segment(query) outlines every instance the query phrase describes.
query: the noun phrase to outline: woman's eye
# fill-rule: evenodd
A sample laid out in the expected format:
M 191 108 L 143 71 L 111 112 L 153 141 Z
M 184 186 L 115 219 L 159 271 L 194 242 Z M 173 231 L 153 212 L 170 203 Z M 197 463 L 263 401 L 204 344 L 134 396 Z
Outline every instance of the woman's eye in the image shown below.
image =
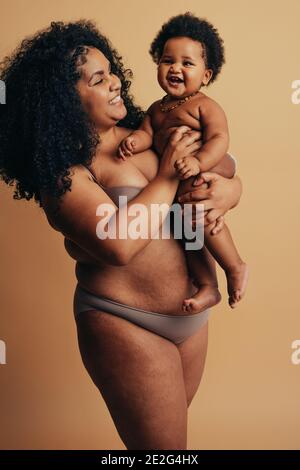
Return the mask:
M 105 77 L 101 79 L 94 83 L 94 85 L 97 85 L 104 82 L 106 79 Z M 114 75 L 113 71 L 110 70 L 108 73 L 108 75 Z

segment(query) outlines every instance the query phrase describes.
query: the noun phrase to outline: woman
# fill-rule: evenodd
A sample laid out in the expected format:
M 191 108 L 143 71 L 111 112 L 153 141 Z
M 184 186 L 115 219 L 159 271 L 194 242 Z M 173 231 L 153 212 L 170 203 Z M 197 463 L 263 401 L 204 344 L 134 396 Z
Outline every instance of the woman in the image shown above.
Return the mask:
M 97 223 L 104 219 L 95 213 L 102 204 L 110 204 L 115 209 L 115 222 L 119 221 L 118 195 L 128 195 L 127 211 L 135 203 L 141 203 L 150 210 L 152 204 L 172 203 L 179 188 L 174 166 L 175 160 L 199 148 L 199 132 L 185 133 L 185 129 L 174 130 L 158 165 L 157 156 L 150 150 L 125 162 L 117 158 L 118 145 L 141 121 L 143 114 L 134 104 L 128 92 L 130 81 L 117 53 L 91 22 L 81 21 L 69 24 L 52 23 L 50 28 L 23 42 L 13 55 L 2 63 L 1 79 L 6 82 L 7 102 L 0 124 L 0 161 L 2 179 L 7 183 L 16 182 L 15 198 L 35 199 L 44 210 L 51 226 L 63 234 L 67 251 L 76 261 L 77 286 L 74 299 L 74 310 L 81 356 L 88 373 L 103 397 L 126 449 L 187 449 L 187 410 L 200 383 L 207 350 L 207 309 L 199 315 L 185 315 L 182 309 L 182 299 L 187 295 L 192 295 L 195 289 L 189 277 L 184 251 L 179 242 L 173 239 L 129 238 L 99 239 L 96 233 Z M 210 187 L 204 190 L 201 179 L 199 189 L 186 186 L 184 200 L 204 200 L 208 223 L 216 220 L 221 229 L 223 213 L 238 203 L 241 192 L 239 177 L 228 179 L 215 173 L 203 175 Z M 232 170 L 232 162 L 227 157 L 218 171 L 226 175 Z M 166 217 L 165 213 L 153 228 L 159 229 Z M 178 331 L 183 334 L 183 340 L 177 338 Z

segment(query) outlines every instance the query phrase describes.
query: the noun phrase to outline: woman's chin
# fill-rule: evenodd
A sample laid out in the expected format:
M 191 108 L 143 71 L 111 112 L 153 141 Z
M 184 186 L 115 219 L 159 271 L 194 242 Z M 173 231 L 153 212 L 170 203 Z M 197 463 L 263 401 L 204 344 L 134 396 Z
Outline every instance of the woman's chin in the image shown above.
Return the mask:
M 123 105 L 116 113 L 116 118 L 118 121 L 123 119 L 125 118 L 127 114 L 127 110 L 125 106 Z

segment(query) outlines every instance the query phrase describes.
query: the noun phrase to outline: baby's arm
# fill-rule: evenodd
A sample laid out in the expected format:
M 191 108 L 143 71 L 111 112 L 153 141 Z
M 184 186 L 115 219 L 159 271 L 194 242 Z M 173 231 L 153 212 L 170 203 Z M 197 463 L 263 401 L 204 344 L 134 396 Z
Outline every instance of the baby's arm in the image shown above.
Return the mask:
M 152 146 L 153 136 L 153 131 L 151 123 L 151 117 L 147 112 L 139 128 L 134 131 L 121 142 L 119 148 L 119 156 L 125 160 L 127 156 L 131 156 L 135 153 L 139 153 L 146 150 Z
M 207 97 L 201 99 L 199 110 L 202 127 L 203 139 L 203 144 L 200 150 L 192 156 L 177 160 L 176 164 L 177 170 L 181 179 L 186 179 L 201 172 L 209 171 L 218 164 L 227 152 L 229 144 L 229 134 L 226 116 L 220 105 L 213 100 Z

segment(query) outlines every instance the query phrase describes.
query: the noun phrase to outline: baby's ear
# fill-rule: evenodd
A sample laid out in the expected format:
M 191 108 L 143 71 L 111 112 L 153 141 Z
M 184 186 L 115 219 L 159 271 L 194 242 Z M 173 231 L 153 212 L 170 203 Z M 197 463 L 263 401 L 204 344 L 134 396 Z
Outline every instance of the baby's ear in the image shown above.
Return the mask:
M 203 79 L 202 83 L 203 83 L 204 86 L 208 86 L 209 83 L 213 75 L 213 71 L 210 69 L 206 69 Z

